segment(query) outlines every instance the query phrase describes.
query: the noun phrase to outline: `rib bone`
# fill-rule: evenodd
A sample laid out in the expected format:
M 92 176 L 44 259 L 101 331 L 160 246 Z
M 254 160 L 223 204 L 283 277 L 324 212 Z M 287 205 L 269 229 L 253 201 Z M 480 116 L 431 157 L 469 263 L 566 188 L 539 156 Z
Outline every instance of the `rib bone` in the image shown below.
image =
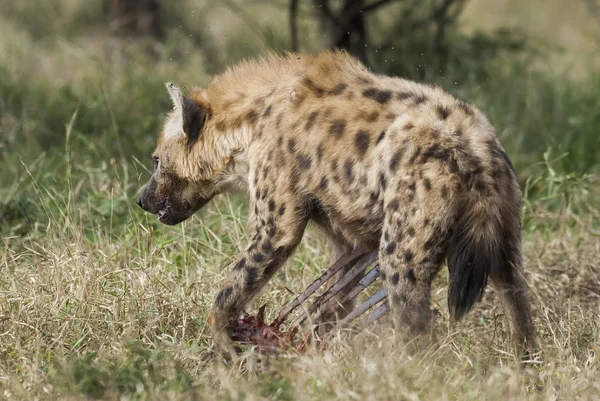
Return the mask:
M 301 324 L 313 313 L 343 289 L 348 284 L 354 279 L 362 273 L 363 273 L 366 268 L 377 259 L 377 255 L 374 251 L 365 255 L 347 272 L 342 276 L 338 282 L 337 282 L 326 291 L 308 308 L 292 323 L 290 327 L 293 330 Z

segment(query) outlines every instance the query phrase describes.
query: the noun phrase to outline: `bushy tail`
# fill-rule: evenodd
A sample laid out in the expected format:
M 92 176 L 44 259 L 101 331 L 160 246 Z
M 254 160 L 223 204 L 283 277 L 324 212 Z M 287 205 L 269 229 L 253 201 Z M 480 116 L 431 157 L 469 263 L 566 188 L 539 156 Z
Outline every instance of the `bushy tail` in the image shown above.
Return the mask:
M 470 311 L 476 302 L 482 298 L 491 272 L 498 271 L 502 264 L 506 263 L 502 221 L 498 206 L 499 201 L 492 198 L 469 198 L 460 211 L 449 242 L 447 256 L 448 260 L 449 278 L 448 307 L 453 320 L 459 320 Z

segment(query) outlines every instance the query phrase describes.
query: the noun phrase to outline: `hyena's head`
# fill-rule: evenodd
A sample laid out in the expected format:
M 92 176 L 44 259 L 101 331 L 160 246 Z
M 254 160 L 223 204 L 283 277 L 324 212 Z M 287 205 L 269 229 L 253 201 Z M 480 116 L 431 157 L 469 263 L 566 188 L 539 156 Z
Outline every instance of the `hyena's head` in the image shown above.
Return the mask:
M 229 162 L 228 152 L 220 146 L 214 144 L 222 138 L 215 138 L 208 128 L 211 111 L 205 92 L 201 90 L 193 91 L 189 97 L 184 95 L 179 88 L 168 82 L 167 87 L 174 104 L 174 110 L 168 115 L 158 139 L 157 147 L 153 154 L 153 170 L 151 178 L 141 190 L 136 203 L 145 210 L 157 216 L 160 222 L 170 225 L 178 224 L 190 217 L 222 190 L 224 178 Z

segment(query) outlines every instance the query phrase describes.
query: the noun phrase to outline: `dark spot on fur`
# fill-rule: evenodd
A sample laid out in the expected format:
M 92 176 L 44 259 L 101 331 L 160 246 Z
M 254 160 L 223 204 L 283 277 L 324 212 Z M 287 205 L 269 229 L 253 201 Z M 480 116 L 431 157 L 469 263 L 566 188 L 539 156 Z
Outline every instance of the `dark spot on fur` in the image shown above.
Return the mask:
M 389 203 L 388 208 L 390 211 L 394 212 L 398 210 L 399 208 L 399 201 L 396 199 L 395 199 Z
M 319 184 L 319 189 L 324 190 L 326 190 L 328 187 L 328 179 L 326 177 L 322 177 L 322 178 Z
M 310 91 L 317 97 L 321 97 L 325 94 L 325 90 L 317 85 L 309 78 L 304 77 L 303 82 Z
M 370 78 L 362 76 L 361 76 L 359 77 L 358 78 L 358 82 L 364 85 L 367 85 L 372 83 L 373 82 Z
M 413 101 L 415 106 L 416 105 L 419 105 L 425 103 L 428 99 L 428 97 L 427 96 L 423 94 L 416 95 Z
M 429 250 L 433 247 L 435 246 L 435 238 L 433 237 L 427 240 L 424 245 L 424 250 L 428 251 Z
M 272 105 L 269 105 L 264 111 L 262 116 L 265 118 L 271 115 L 272 109 Z
M 441 192 L 440 194 L 443 199 L 446 199 L 448 196 L 448 189 L 446 185 L 444 184 L 442 187 Z
M 475 113 L 474 112 L 469 104 L 464 101 L 460 100 L 458 103 L 459 108 L 466 114 L 470 116 L 471 116 Z
M 398 100 L 407 100 L 412 98 L 415 96 L 414 94 L 410 92 L 402 91 L 403 92 L 398 92 L 396 96 Z
M 255 199 L 258 199 L 256 200 L 260 199 L 260 195 L 261 195 L 260 189 L 257 189 L 255 192 Z
M 410 237 L 414 237 L 415 235 L 415 230 L 411 227 L 407 229 L 407 235 Z
M 245 271 L 246 275 L 245 278 L 245 286 L 250 290 L 254 290 L 258 282 L 258 274 L 259 270 L 255 267 L 248 267 Z
M 270 240 L 268 239 L 264 242 L 263 242 L 261 247 L 263 251 L 268 253 L 269 252 L 272 250 L 272 244 Z
M 338 161 L 339 160 L 335 159 L 333 160 L 332 160 L 330 164 L 331 166 L 332 171 L 336 172 L 338 169 Z
M 411 268 L 406 274 L 406 276 L 405 276 L 408 281 L 413 284 L 416 283 L 416 278 L 413 270 Z M 411 258 L 412 260 L 412 256 L 411 254 Z M 405 256 L 406 258 L 406 255 Z
M 272 238 L 273 237 L 274 237 L 276 233 L 276 229 L 274 225 L 272 224 L 270 224 L 267 229 L 267 235 Z
M 356 149 L 358 153 L 361 158 L 364 157 L 364 156 L 368 149 L 370 142 L 370 140 L 369 133 L 363 130 L 361 130 L 356 134 L 355 139 L 355 141 L 354 141 Z
M 353 166 L 354 164 L 352 160 L 348 159 L 344 162 L 344 173 L 346 178 L 348 182 L 352 182 L 354 178 L 353 173 Z
M 258 214 L 258 207 L 255 203 L 254 210 L 254 212 L 257 216 Z
M 226 303 L 232 294 L 233 290 L 233 286 L 228 286 L 217 295 L 216 300 L 216 306 L 220 309 L 225 309 Z
M 250 124 L 254 124 L 258 118 L 258 113 L 254 110 L 250 110 L 246 115 L 246 120 L 248 120 Z
M 384 232 L 384 240 L 387 242 L 389 242 L 389 237 L 390 239 L 389 234 L 387 230 L 385 231 Z
M 387 181 L 384 173 L 380 173 L 379 182 L 380 185 L 383 190 L 385 190 L 387 186 Z
M 431 181 L 429 179 L 425 178 L 423 182 L 425 190 L 428 191 L 432 190 L 431 189 Z
M 280 136 L 277 140 L 277 144 L 280 148 L 282 146 L 283 142 L 283 137 Z
M 436 159 L 445 164 L 449 164 L 451 156 L 449 149 L 441 149 L 439 144 L 436 143 L 427 149 L 423 154 L 421 161 L 421 163 L 425 163 L 431 158 Z
M 379 117 L 379 112 L 377 111 L 375 111 L 366 116 L 366 121 L 372 123 L 376 121 Z
M 392 285 L 394 285 L 394 286 L 398 284 L 400 275 L 399 275 L 398 271 L 391 276 L 391 280 L 390 280 Z
M 412 122 L 407 122 L 404 126 L 403 128 L 405 131 L 409 131 L 413 129 L 415 127 L 413 123 Z
M 396 244 L 395 242 L 391 242 L 386 246 L 385 251 L 387 255 L 391 255 L 395 250 L 396 248 Z
M 410 159 L 409 160 L 409 164 L 413 165 L 421 153 L 421 147 L 417 147 L 415 151 L 412 155 Z
M 307 119 L 305 126 L 305 130 L 310 130 L 314 125 L 317 117 L 319 113 L 319 111 L 314 111 L 310 113 Z
M 243 258 L 235 265 L 234 270 L 239 270 L 243 269 L 246 265 L 246 258 Z
M 294 139 L 289 139 L 288 144 L 288 149 L 290 153 L 294 153 L 295 151 L 295 147 L 296 143 Z
M 424 221 L 424 225 L 425 227 L 429 226 L 430 222 L 430 219 L 429 218 L 425 218 Z
M 222 131 L 226 130 L 226 125 L 224 121 L 218 121 L 216 124 L 216 126 L 217 130 Z
M 363 96 L 372 100 L 374 100 L 381 104 L 386 104 L 391 99 L 392 93 L 391 91 L 387 90 L 382 90 L 375 88 L 368 88 L 362 92 Z
M 333 121 L 330 126 L 329 131 L 330 134 L 339 139 L 344 133 L 346 125 L 346 121 L 344 120 L 339 119 Z
M 278 212 L 280 216 L 284 215 L 285 213 L 286 208 L 285 204 L 282 204 L 280 207 Z
M 376 141 L 376 145 L 378 145 L 384 138 L 386 133 L 384 132 L 386 131 L 382 131 L 379 135 Z
M 412 192 L 414 192 L 416 190 L 416 186 L 415 182 L 411 182 L 408 186 L 407 189 Z
M 412 261 L 414 257 L 413 253 L 410 251 L 406 251 L 404 255 L 405 259 L 406 262 L 408 263 L 412 262 Z
M 487 189 L 485 184 L 483 180 L 481 179 L 477 179 L 474 184 L 474 186 L 475 190 L 481 193 L 484 193 L 486 190 Z
M 330 91 L 331 96 L 332 95 L 338 95 L 342 94 L 347 87 L 348 85 L 344 83 L 341 83 L 337 85 Z
M 297 156 L 298 163 L 300 168 L 306 170 L 310 168 L 311 166 L 312 161 L 310 157 L 310 156 L 307 155 L 302 153 Z
M 451 112 L 447 107 L 440 105 L 439 104 L 436 108 L 436 112 L 438 116 L 441 120 L 446 120 L 449 116 Z
M 272 199 L 270 199 L 268 203 L 268 207 L 270 212 L 274 211 L 275 207 L 275 201 Z
M 402 150 L 397 150 L 392 157 L 389 164 L 389 169 L 393 172 L 395 172 L 402 157 Z

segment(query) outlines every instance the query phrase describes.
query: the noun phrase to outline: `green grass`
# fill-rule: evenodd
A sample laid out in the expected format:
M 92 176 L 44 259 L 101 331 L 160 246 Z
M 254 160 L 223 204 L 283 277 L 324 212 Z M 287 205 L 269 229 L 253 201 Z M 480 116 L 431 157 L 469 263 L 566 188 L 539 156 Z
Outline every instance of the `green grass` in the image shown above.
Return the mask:
M 325 351 L 310 349 L 303 355 L 286 354 L 264 361 L 250 350 L 234 365 L 226 368 L 210 358 L 210 336 L 206 317 L 226 270 L 248 239 L 245 229 L 246 203 L 244 194 L 221 196 L 187 222 L 177 227 L 162 226 L 133 203 L 139 186 L 147 179 L 154 139 L 170 103 L 162 82 L 173 80 L 187 86 L 206 83 L 212 73 L 245 55 L 286 46 L 285 26 L 264 14 L 261 19 L 262 34 L 247 29 L 226 9 L 206 11 L 200 1 L 162 43 L 126 43 L 108 36 L 97 16 L 97 2 L 90 2 L 87 8 L 75 0 L 43 2 L 52 24 L 40 24 L 39 8 L 1 0 L 0 44 L 0 399 L 110 399 L 328 400 L 341 399 L 469 400 L 542 399 L 596 400 L 600 395 L 598 356 L 600 352 L 600 271 L 598 267 L 600 200 L 600 75 L 593 69 L 577 81 L 565 79 L 563 73 L 539 67 L 547 55 L 524 44 L 520 51 L 507 49 L 507 38 L 492 36 L 474 38 L 452 37 L 454 49 L 441 74 L 430 68 L 405 74 L 439 84 L 479 106 L 495 122 L 501 139 L 518 170 L 524 193 L 525 262 L 542 354 L 540 362 L 521 368 L 511 354 L 503 311 L 491 290 L 464 322 L 451 327 L 446 304 L 446 271 L 438 278 L 432 298 L 441 313 L 435 325 L 436 342 L 411 354 L 395 341 L 395 331 L 385 323 L 357 335 L 337 337 Z M 312 281 L 329 260 L 327 242 L 311 228 L 298 251 L 252 307 L 266 303 L 269 316 Z M 381 54 L 380 70 L 398 74 L 424 62 L 417 42 L 399 38 L 398 48 L 410 56 L 393 62 Z M 184 5 L 168 10 L 169 22 L 181 17 Z

